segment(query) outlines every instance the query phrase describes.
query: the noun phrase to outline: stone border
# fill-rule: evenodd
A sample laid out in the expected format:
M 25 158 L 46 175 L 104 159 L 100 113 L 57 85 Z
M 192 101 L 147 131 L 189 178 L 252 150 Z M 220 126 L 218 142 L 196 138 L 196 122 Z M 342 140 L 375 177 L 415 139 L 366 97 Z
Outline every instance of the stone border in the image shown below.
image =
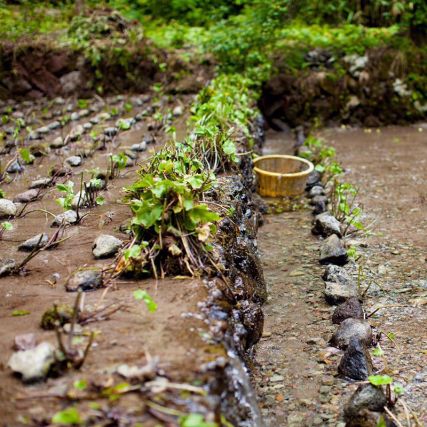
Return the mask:
M 333 324 L 337 324 L 337 329 L 329 341 L 330 345 L 344 351 L 337 369 L 339 377 L 348 381 L 363 381 L 344 406 L 343 415 L 347 427 L 376 427 L 380 425 L 389 426 L 395 426 L 394 421 L 391 417 L 384 417 L 391 413 L 387 407 L 392 407 L 393 403 L 387 390 L 387 397 L 382 387 L 373 385 L 368 381 L 368 377 L 374 374 L 374 368 L 368 348 L 376 345 L 377 339 L 364 311 L 362 298 L 359 294 L 357 285 L 344 266 L 348 264 L 349 260 L 344 241 L 344 231 L 346 225 L 337 220 L 328 210 L 328 205 L 331 201 L 330 195 L 321 180 L 323 176 L 315 170 L 309 177 L 306 188 L 306 195 L 309 199 L 314 217 L 312 233 L 321 238 L 319 262 L 326 267 L 322 277 L 325 284 L 324 294 L 327 304 L 336 305 L 331 319 Z M 304 152 L 304 145 L 296 149 L 296 155 Z M 358 264 L 354 261 L 356 268 Z

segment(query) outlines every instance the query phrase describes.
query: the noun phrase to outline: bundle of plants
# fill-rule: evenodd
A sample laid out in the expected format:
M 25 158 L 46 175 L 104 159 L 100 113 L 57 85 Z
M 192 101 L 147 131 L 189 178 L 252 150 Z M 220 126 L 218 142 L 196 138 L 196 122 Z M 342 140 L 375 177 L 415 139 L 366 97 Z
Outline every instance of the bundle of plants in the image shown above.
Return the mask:
M 216 234 L 216 224 L 221 218 L 217 212 L 221 208 L 208 198 L 207 193 L 215 188 L 216 184 L 215 174 L 204 168 L 202 161 L 197 158 L 193 143 L 187 141 L 182 143 L 175 143 L 174 149 L 166 148 L 158 153 L 138 172 L 140 178 L 126 189 L 128 202 L 133 214 L 130 228 L 132 239 L 130 243 L 121 254 L 116 265 L 116 273 L 136 276 L 153 274 L 156 278 L 160 276 L 185 274 L 198 275 L 202 271 L 208 274 L 218 269 L 211 239 Z

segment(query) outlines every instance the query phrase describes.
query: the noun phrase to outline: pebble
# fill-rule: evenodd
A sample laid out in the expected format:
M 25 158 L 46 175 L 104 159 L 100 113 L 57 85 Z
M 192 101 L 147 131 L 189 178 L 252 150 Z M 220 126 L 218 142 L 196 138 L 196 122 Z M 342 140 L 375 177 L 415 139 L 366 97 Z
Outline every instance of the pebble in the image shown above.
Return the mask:
M 56 149 L 64 147 L 66 144 L 67 146 L 66 140 L 65 140 L 60 136 L 56 138 L 49 144 L 50 148 Z
M 37 200 L 40 194 L 39 195 L 39 190 L 35 189 L 30 189 L 26 191 L 15 196 L 13 200 L 14 203 L 28 203 Z
M 8 275 L 12 273 L 16 266 L 16 264 L 15 260 L 11 259 L 3 259 L 1 260 L 0 261 L 0 277 Z
M 73 210 L 69 210 L 56 216 L 53 221 L 51 225 L 51 227 L 58 227 L 63 223 L 67 225 L 68 224 L 73 224 L 77 222 L 77 213 Z
M 2 198 L 4 199 L 0 199 L 0 219 L 5 219 L 16 216 L 17 211 L 17 207 L 14 203 L 13 201 L 6 199 Z
M 29 350 L 35 347 L 37 343 L 35 334 L 33 333 L 26 333 L 28 334 L 23 334 L 15 336 L 14 341 L 14 349 L 17 351 L 22 351 Z
M 43 342 L 31 349 L 15 352 L 10 358 L 8 362 L 9 368 L 14 372 L 20 374 L 24 382 L 31 382 L 45 378 L 55 360 L 54 353 L 54 348 L 49 342 Z
M 372 345 L 372 329 L 368 321 L 359 319 L 348 318 L 342 321 L 337 330 L 333 335 L 330 341 L 330 344 L 336 347 L 341 349 L 345 349 L 349 344 L 350 340 L 354 337 L 368 345 Z
M 46 233 L 42 233 L 28 239 L 24 242 L 18 246 L 18 250 L 23 251 L 30 252 L 36 249 L 40 248 L 44 246 L 48 243 L 48 236 Z
M 24 166 L 17 160 L 15 160 L 15 161 L 11 163 L 7 169 L 7 172 L 10 173 L 20 173 L 24 171 Z
M 65 286 L 67 292 L 75 292 L 79 290 L 86 291 L 93 291 L 103 286 L 102 269 L 92 268 L 87 269 L 81 269 L 74 272 L 68 280 Z
M 75 141 L 79 139 L 83 134 L 84 133 L 84 129 L 82 125 L 78 125 L 71 129 L 71 130 L 68 136 L 68 137 L 70 140 L 71 141 Z
M 130 148 L 130 150 L 137 152 L 142 152 L 146 151 L 147 147 L 147 143 L 144 141 L 140 142 L 142 143 L 137 144 L 133 144 Z
M 357 380 L 366 380 L 373 370 L 372 363 L 369 353 L 365 345 L 357 336 L 353 336 L 342 358 L 338 367 L 338 372 L 345 377 Z
M 343 265 L 347 263 L 348 259 L 347 253 L 341 241 L 337 235 L 333 234 L 323 241 L 321 245 L 320 252 L 320 264 L 330 264 Z
M 52 178 L 47 177 L 45 178 L 40 178 L 31 182 L 30 187 L 30 189 L 49 188 L 53 183 Z
M 104 134 L 109 137 L 111 137 L 115 136 L 118 132 L 118 128 L 116 127 L 106 127 L 108 128 L 104 129 Z
M 73 167 L 78 167 L 82 162 L 82 158 L 79 156 L 71 156 L 66 159 L 65 160 L 66 163 Z
M 349 318 L 364 319 L 364 314 L 363 310 L 362 305 L 357 297 L 352 297 L 343 303 L 337 306 L 333 314 L 332 319 L 332 323 L 336 324 L 340 324 L 345 320 Z
M 312 229 L 313 234 L 319 234 L 323 236 L 323 237 L 327 237 L 335 233 L 339 237 L 341 237 L 341 224 L 334 216 L 327 212 L 324 213 L 317 215 L 315 219 L 313 230 Z
M 123 243 L 123 241 L 113 236 L 104 234 L 97 237 L 94 242 L 92 249 L 93 254 L 95 258 L 106 258 L 115 255 Z

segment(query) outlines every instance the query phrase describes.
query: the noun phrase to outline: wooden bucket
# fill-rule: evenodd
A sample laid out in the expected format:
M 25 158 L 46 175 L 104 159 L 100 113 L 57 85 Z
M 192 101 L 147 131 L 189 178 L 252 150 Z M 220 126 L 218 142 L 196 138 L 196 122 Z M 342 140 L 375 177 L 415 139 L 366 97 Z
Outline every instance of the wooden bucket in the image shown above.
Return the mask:
M 259 157 L 254 160 L 254 170 L 257 176 L 258 186 L 258 191 L 261 196 L 274 197 L 293 196 L 302 194 L 304 192 L 308 176 L 314 169 L 314 165 L 307 160 L 299 157 L 287 155 L 269 155 Z

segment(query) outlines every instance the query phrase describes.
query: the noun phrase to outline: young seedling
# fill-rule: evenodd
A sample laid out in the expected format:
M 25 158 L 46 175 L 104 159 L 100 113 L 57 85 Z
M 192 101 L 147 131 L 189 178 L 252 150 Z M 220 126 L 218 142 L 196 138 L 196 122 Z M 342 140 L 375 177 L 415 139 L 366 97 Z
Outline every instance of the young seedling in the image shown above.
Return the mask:
M 0 223 L 0 239 L 1 241 L 5 232 L 13 230 L 13 225 L 12 223 L 8 221 L 5 221 Z

